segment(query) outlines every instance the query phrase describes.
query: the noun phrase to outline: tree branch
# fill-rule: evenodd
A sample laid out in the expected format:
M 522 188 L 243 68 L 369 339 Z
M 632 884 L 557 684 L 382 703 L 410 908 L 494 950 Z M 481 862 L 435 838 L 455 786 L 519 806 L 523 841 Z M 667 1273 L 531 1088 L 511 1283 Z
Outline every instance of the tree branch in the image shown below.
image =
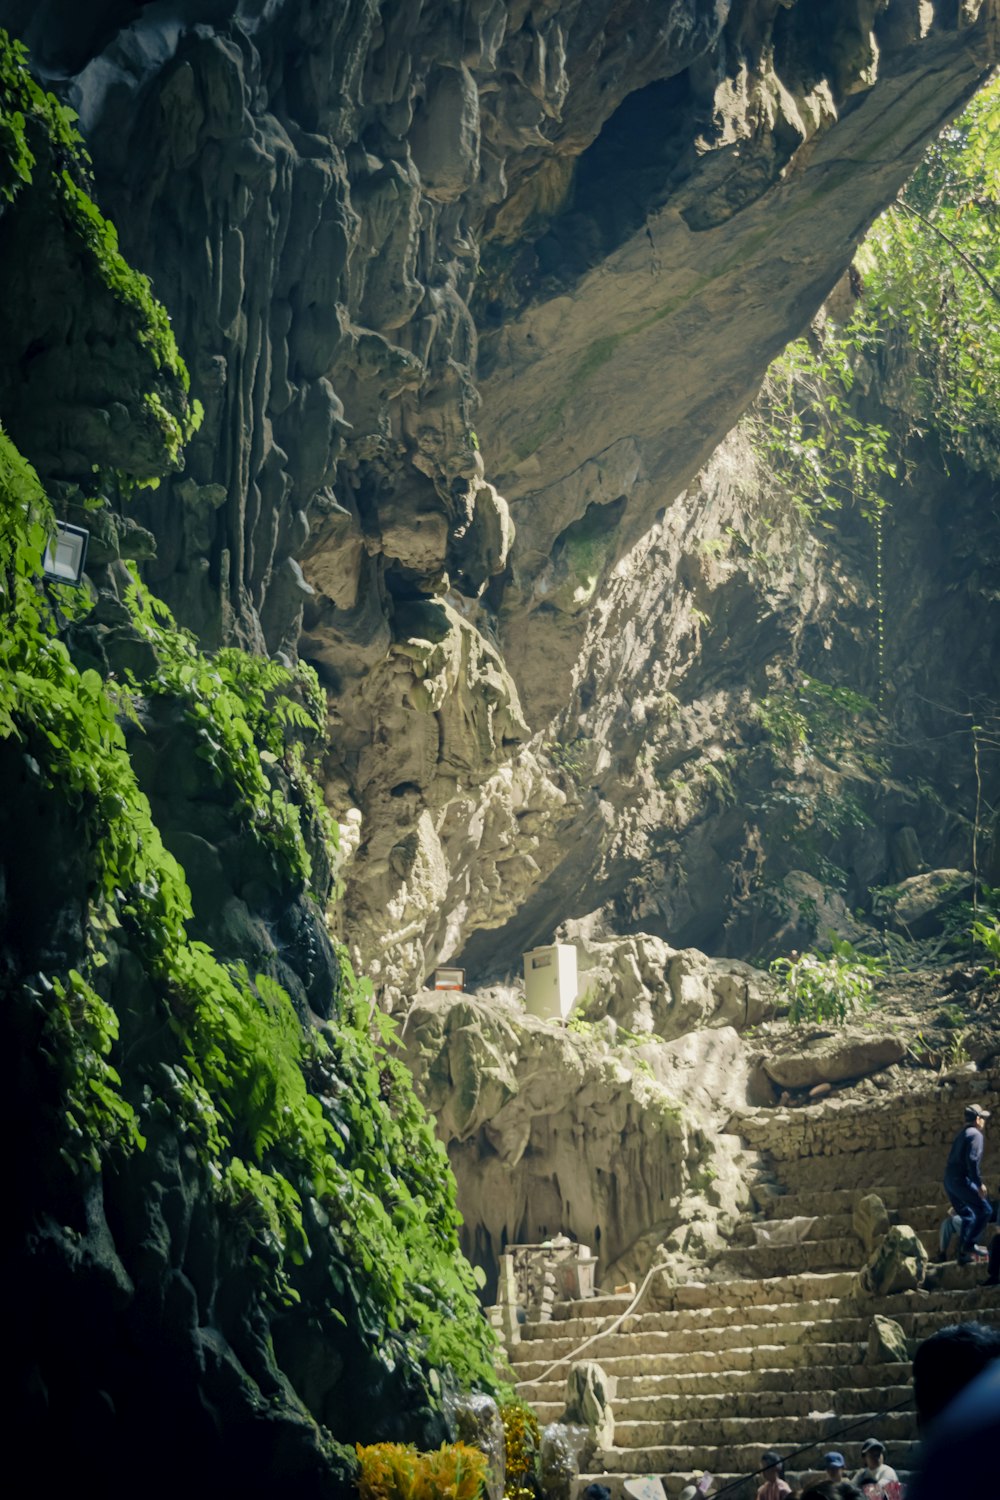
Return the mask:
M 950 237 L 928 218 L 900 199 L 896 205 L 924 224 L 943 240 L 980 282 L 997 303 L 1000 304 L 1000 290 L 992 283 L 975 263 Z

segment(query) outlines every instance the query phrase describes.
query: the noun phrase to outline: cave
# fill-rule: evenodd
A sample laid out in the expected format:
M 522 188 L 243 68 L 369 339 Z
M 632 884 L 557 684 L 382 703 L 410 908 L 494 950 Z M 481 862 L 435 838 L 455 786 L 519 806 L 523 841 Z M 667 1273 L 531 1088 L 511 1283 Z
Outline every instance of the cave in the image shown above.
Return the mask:
M 0 770 L 0 903 L 11 1413 L 49 1489 L 96 1454 L 107 1489 L 273 1492 L 411 1500 L 389 1461 L 416 1464 L 425 1494 L 565 1500 L 647 1479 L 674 1500 L 703 1472 L 751 1497 L 763 1441 L 795 1454 L 800 1488 L 822 1480 L 820 1441 L 840 1438 L 864 1478 L 850 1419 L 871 1418 L 901 1476 L 921 1468 L 909 1364 L 953 1317 L 1000 1328 L 993 1264 L 959 1212 L 953 1253 L 939 1174 L 956 1129 L 982 1136 L 1000 1084 L 1000 322 L 998 15 L 986 0 L 927 4 L 606 0 L 406 5 L 397 0 L 157 0 L 81 5 L 0 0 Z M 575 994 L 562 1015 L 525 1008 L 524 956 L 553 942 L 574 947 Z M 60 525 L 87 536 L 83 577 L 58 579 L 44 560 Z M 524 1427 L 540 1433 L 527 1470 L 512 1466 Z M 593 1297 L 567 1267 L 596 1271 Z

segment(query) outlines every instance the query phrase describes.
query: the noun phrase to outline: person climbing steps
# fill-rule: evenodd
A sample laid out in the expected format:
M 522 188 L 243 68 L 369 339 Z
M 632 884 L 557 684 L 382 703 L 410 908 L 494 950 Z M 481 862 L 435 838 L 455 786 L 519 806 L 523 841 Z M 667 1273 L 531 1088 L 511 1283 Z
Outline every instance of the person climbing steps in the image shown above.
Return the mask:
M 973 1259 L 978 1238 L 994 1211 L 988 1201 L 980 1170 L 984 1144 L 983 1131 L 990 1112 L 976 1102 L 965 1107 L 965 1123 L 954 1139 L 947 1160 L 944 1185 L 955 1214 L 961 1218 L 962 1226 L 957 1259 L 959 1264 L 969 1264 Z

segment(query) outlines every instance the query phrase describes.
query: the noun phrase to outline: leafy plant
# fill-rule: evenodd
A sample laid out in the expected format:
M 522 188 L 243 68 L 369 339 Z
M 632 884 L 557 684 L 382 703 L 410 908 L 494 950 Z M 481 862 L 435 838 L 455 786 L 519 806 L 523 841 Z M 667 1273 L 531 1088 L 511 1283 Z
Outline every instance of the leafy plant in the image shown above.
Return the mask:
M 769 968 L 778 980 L 781 994 L 789 1003 L 788 1019 L 794 1024 L 804 1022 L 846 1021 L 853 1014 L 873 1003 L 874 979 L 886 970 L 884 960 L 860 953 L 846 940 L 831 938 L 832 950 L 828 956 L 810 952 L 774 959 Z
M 571 741 L 547 741 L 544 746 L 549 758 L 557 768 L 575 781 L 580 782 L 586 773 L 588 764 L 588 755 L 594 742 L 584 736 Z
M 983 948 L 993 961 L 988 973 L 988 980 L 993 981 L 1000 977 L 1000 919 L 995 914 L 989 921 L 977 920 L 972 923 L 971 935 L 975 942 Z
M 974 469 L 1000 473 L 1000 446 L 997 417 L 1000 406 L 1000 204 L 1000 78 L 996 77 L 973 98 L 964 114 L 944 130 L 892 208 L 879 219 L 866 243 L 861 265 L 865 281 L 864 310 L 857 315 L 869 325 L 903 330 L 914 362 L 914 379 L 909 381 L 915 425 L 936 431 L 947 447 Z
M 128 687 L 144 694 L 179 698 L 199 741 L 199 754 L 208 762 L 218 783 L 231 787 L 249 830 L 264 846 L 279 853 L 286 873 L 305 883 L 311 878 L 312 863 L 303 822 L 304 811 L 327 846 L 327 866 L 334 867 L 340 831 L 325 806 L 301 743 L 288 744 L 289 732 L 304 732 L 317 744 L 326 706 L 314 671 L 301 662 L 294 668 L 232 648 L 223 648 L 210 658 L 200 651 L 193 634 L 176 626 L 168 609 L 133 578 L 124 596 L 136 629 L 155 650 L 156 672 L 146 680 L 127 673 Z M 276 771 L 282 765 L 293 796 L 290 800 Z
M 451 1369 L 461 1384 L 495 1389 L 494 1338 L 478 1307 L 475 1277 L 459 1251 L 453 1177 L 404 1066 L 389 1051 L 394 1023 L 371 1013 L 370 987 L 355 978 L 343 954 L 338 1017 L 331 1027 L 304 1033 L 285 991 L 270 978 L 224 967 L 206 945 L 187 937 L 192 902 L 181 868 L 165 848 L 133 769 L 119 717 L 120 693 L 109 693 L 97 672 L 75 668 L 38 579 L 52 511 L 33 471 L 0 431 L 0 739 L 18 738 L 39 788 L 73 809 L 92 875 L 85 961 L 65 975 L 49 975 L 27 1003 L 47 1006 L 47 1054 L 64 1099 L 64 1157 L 79 1171 L 95 1171 L 110 1153 L 140 1148 L 152 1122 L 167 1121 L 192 1145 L 222 1211 L 246 1240 L 247 1257 L 263 1296 L 281 1305 L 299 1298 L 298 1269 L 308 1254 L 326 1264 L 326 1311 L 338 1318 L 349 1308 L 362 1339 L 387 1367 L 419 1358 L 432 1368 Z M 295 687 L 262 668 L 246 668 L 251 726 L 233 681 L 244 663 L 230 657 L 218 671 L 151 600 L 135 591 L 132 616 L 156 651 L 156 673 L 129 692 L 170 694 L 184 705 L 214 774 L 231 787 L 253 835 L 275 854 L 287 881 L 306 876 L 299 812 L 269 775 L 263 745 L 276 744 L 267 693 Z M 108 939 L 132 949 L 150 980 L 173 1051 L 151 1079 L 122 1068 L 104 948 Z M 307 1231 L 302 1208 L 311 1197 L 322 1228 Z M 82 590 L 63 607 L 77 615 L 89 605 Z M 282 732 L 302 717 L 278 712 Z
M 790 344 L 769 369 L 758 402 L 744 420 L 744 429 L 765 471 L 779 476 L 783 487 L 801 515 L 814 524 L 829 529 L 828 513 L 853 503 L 869 521 L 878 516 L 885 503 L 878 489 L 883 476 L 895 477 L 896 464 L 891 455 L 889 429 L 855 416 L 849 399 L 856 379 L 856 353 L 877 346 L 877 329 L 859 324 L 840 337 L 813 344 L 801 339 Z
M 0 143 L 4 146 L 0 177 L 0 196 L 11 204 L 29 187 L 51 198 L 54 210 L 80 258 L 119 307 L 123 325 L 150 358 L 155 386 L 142 394 L 141 403 L 167 467 L 179 465 L 181 447 L 199 426 L 204 413 L 199 403 L 186 400 L 190 382 L 165 309 L 153 295 L 149 279 L 129 265 L 120 252 L 116 230 L 93 202 L 91 163 L 75 125 L 76 115 L 38 85 L 28 70 L 26 48 L 0 28 Z
M 537 1415 L 528 1404 L 520 1400 L 512 1400 L 501 1405 L 500 1411 L 505 1443 L 505 1475 L 504 1500 L 534 1500 L 538 1493 L 538 1482 L 540 1475 L 540 1455 L 541 1433 Z
M 444 1444 L 437 1451 L 421 1452 L 411 1445 L 388 1443 L 355 1447 L 361 1469 L 356 1482 L 362 1500 L 476 1500 L 483 1492 L 488 1475 L 488 1461 L 479 1449 L 460 1443 Z
M 754 715 L 768 739 L 780 750 L 786 752 L 803 751 L 842 759 L 845 751 L 853 750 L 859 738 L 859 727 L 872 719 L 876 712 L 876 705 L 865 696 L 843 685 L 832 685 L 804 674 L 797 684 L 779 693 L 769 695 L 754 705 Z

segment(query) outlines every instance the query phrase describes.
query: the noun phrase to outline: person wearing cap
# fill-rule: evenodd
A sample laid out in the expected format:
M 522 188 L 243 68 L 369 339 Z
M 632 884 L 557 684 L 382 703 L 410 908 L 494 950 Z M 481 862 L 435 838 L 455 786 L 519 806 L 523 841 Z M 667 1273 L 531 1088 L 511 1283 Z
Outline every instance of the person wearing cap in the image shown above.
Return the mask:
M 846 1465 L 844 1456 L 838 1451 L 831 1451 L 824 1455 L 822 1461 L 828 1480 L 835 1482 L 843 1479 Z
M 875 1492 L 884 1494 L 884 1486 L 892 1482 L 898 1483 L 898 1476 L 895 1470 L 884 1462 L 885 1448 L 879 1439 L 869 1438 L 862 1445 L 861 1451 L 864 1465 L 854 1476 L 853 1483 L 863 1491 L 871 1495 L 871 1487 L 877 1486 L 881 1488 Z
M 976 1241 L 992 1214 L 980 1173 L 983 1150 L 983 1130 L 989 1114 L 980 1103 L 971 1103 L 965 1107 L 965 1123 L 952 1143 L 946 1167 L 944 1186 L 954 1210 L 963 1221 L 957 1260 L 961 1264 L 967 1264 L 972 1260 Z
M 763 1482 L 757 1490 L 756 1500 L 779 1500 L 792 1494 L 791 1488 L 783 1478 L 783 1462 L 779 1454 L 773 1451 L 767 1451 L 762 1455 L 761 1468 Z

